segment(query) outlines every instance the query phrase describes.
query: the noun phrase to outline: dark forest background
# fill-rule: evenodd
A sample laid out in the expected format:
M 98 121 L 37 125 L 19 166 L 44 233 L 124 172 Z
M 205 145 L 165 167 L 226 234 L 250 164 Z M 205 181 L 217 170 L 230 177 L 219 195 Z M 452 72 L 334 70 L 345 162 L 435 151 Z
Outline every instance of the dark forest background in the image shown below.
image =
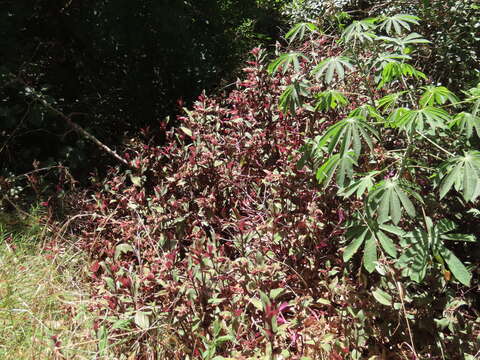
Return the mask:
M 260 43 L 267 44 L 281 32 L 280 1 L 263 1 L 249 0 L 235 1 L 203 0 L 187 1 L 143 0 L 64 1 L 54 0 L 31 1 L 23 0 L 6 1 L 0 3 L 0 154 L 3 176 L 9 171 L 22 172 L 30 170 L 35 159 L 45 166 L 61 160 L 81 177 L 85 171 L 98 163 L 97 155 L 93 156 L 94 145 L 79 136 L 56 114 L 46 108 L 39 98 L 72 118 L 75 122 L 110 146 L 119 144 L 143 129 L 162 140 L 161 129 L 168 116 L 173 118 L 182 104 L 187 105 L 205 89 L 209 91 L 223 86 L 234 80 L 238 66 L 250 48 Z

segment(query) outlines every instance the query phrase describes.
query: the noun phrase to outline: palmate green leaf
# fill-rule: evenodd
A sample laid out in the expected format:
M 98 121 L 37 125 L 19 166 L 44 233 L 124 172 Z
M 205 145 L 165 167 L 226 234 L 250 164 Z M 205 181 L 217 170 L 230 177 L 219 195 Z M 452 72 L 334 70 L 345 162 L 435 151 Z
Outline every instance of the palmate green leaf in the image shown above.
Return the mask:
M 379 108 L 383 108 L 384 111 L 389 111 L 395 107 L 402 97 L 403 95 L 407 93 L 407 91 L 400 91 L 385 96 L 379 99 L 378 102 L 378 106 Z
M 426 219 L 429 226 L 430 231 L 424 231 L 418 228 L 402 237 L 401 245 L 404 250 L 403 254 L 398 261 L 398 265 L 406 270 L 411 279 L 417 282 L 421 282 L 425 276 L 428 265 L 434 258 L 442 264 L 446 264 L 456 279 L 464 285 L 469 286 L 472 275 L 465 266 L 444 244 L 442 240 L 449 240 L 450 237 L 457 238 L 464 237 L 469 237 L 469 235 L 457 234 L 449 234 L 449 231 L 455 230 L 457 226 L 452 221 L 445 219 L 441 220 L 433 226 L 431 219 L 427 217 Z
M 347 231 L 346 236 L 347 240 L 351 240 L 349 244 L 345 249 L 343 255 L 343 260 L 347 262 L 357 253 L 363 244 L 365 244 L 362 259 L 363 266 L 370 273 L 374 271 L 378 258 L 377 246 L 380 244 L 387 254 L 393 257 L 397 256 L 396 247 L 392 240 L 386 234 L 381 231 L 375 230 L 375 228 L 371 226 L 361 225 L 355 225 Z
M 439 186 L 440 198 L 441 199 L 453 188 L 462 194 L 465 201 L 469 201 L 474 202 L 480 194 L 480 151 L 471 151 L 464 154 L 464 156 L 457 156 L 444 162 L 440 167 L 440 175 L 442 179 Z
M 365 119 L 371 118 L 377 121 L 384 121 L 384 119 L 381 115 L 376 108 L 371 105 L 367 104 L 364 104 L 354 109 L 349 113 L 348 117 L 359 117 Z
M 290 52 L 292 53 L 283 54 L 269 64 L 268 69 L 269 74 L 274 75 L 277 71 L 282 70 L 282 74 L 286 73 L 292 64 L 295 72 L 300 71 L 300 58 L 308 62 L 309 60 L 303 53 L 297 52 Z
M 422 72 L 414 68 L 412 65 L 396 61 L 392 61 L 383 65 L 380 81 L 377 87 L 379 90 L 385 85 L 393 81 L 402 77 L 409 77 L 417 79 L 427 79 L 427 76 Z
M 418 229 L 417 229 L 405 235 L 402 239 L 401 244 L 404 250 L 402 255 L 398 260 L 397 264 L 406 270 L 408 276 L 414 281 L 418 283 L 422 282 L 426 275 L 428 261 L 431 253 L 428 233 Z
M 279 98 L 279 107 L 282 111 L 286 113 L 288 112 L 295 113 L 297 109 L 301 107 L 303 103 L 303 97 L 308 95 L 308 84 L 304 82 L 294 81 L 288 86 L 286 88 Z
M 374 184 L 374 177 L 380 173 L 379 171 L 373 171 L 362 177 L 358 180 L 350 184 L 348 187 L 340 189 L 337 194 L 346 198 L 350 197 L 354 193 L 356 193 L 356 196 L 359 200 L 367 190 L 368 193 Z
M 480 115 L 479 113 L 480 107 L 480 83 L 478 83 L 476 87 L 470 89 L 468 90 L 463 93 L 467 96 L 464 101 L 468 103 L 472 104 L 471 111 L 470 111 L 474 117 L 475 116 Z
M 326 84 L 332 83 L 335 73 L 340 81 L 345 77 L 346 70 L 352 70 L 353 66 L 350 59 L 344 56 L 336 56 L 325 59 L 315 66 L 311 73 L 318 80 L 323 77 Z
M 302 41 L 304 39 L 305 33 L 313 33 L 318 32 L 318 29 L 316 25 L 312 23 L 308 22 L 303 22 L 297 24 L 292 27 L 286 35 L 286 39 L 288 39 L 290 43 L 294 42 L 296 40 Z
M 448 123 L 451 119 L 450 115 L 445 110 L 430 106 L 416 110 L 407 109 L 396 119 L 390 122 L 390 126 L 397 127 L 411 134 L 417 131 L 421 132 L 425 129 L 425 125 L 427 125 L 433 130 L 440 128 L 446 128 Z
M 410 217 L 414 218 L 416 214 L 415 208 L 408 195 L 414 196 L 417 200 L 420 196 L 397 179 L 388 179 L 382 181 L 376 185 L 374 190 L 368 195 L 368 204 L 371 209 L 378 214 L 378 222 L 381 224 L 386 222 L 390 217 L 394 224 L 398 224 L 400 221 L 404 210 Z
M 405 62 L 411 60 L 411 58 L 409 55 L 397 53 L 393 53 L 390 51 L 387 52 L 385 52 L 378 54 L 374 60 L 372 67 L 371 66 L 372 70 L 381 71 L 385 66 L 387 64 L 391 62 L 401 62 L 399 63 Z
M 325 146 L 328 146 L 328 153 L 332 153 L 335 148 L 340 144 L 340 153 L 343 154 L 352 147 L 356 157 L 358 157 L 361 153 L 363 141 L 367 144 L 371 151 L 373 151 L 373 137 L 378 137 L 378 132 L 370 125 L 360 117 L 350 117 L 345 119 L 344 119 L 329 127 L 324 135 L 320 140 L 318 144 L 319 149 Z
M 345 180 L 353 178 L 353 165 L 356 165 L 355 154 L 352 152 L 347 152 L 343 154 L 335 154 L 329 157 L 327 161 L 317 169 L 316 173 L 316 177 L 319 184 L 323 184 L 325 187 L 329 185 L 335 173 L 336 173 L 336 183 L 341 187 L 345 184 Z
M 424 38 L 418 33 L 411 33 L 406 36 L 402 38 L 394 38 L 385 36 L 381 36 L 377 37 L 377 40 L 382 40 L 386 42 L 394 45 L 395 50 L 400 51 L 404 51 L 404 49 L 412 45 L 427 44 L 431 43 L 430 41 Z
M 340 91 L 334 90 L 327 90 L 316 95 L 317 100 L 317 104 L 315 106 L 315 111 L 326 111 L 334 109 L 338 107 L 345 107 L 348 103 L 348 99 Z
M 402 34 L 405 30 L 410 32 L 410 27 L 413 23 L 413 25 L 418 25 L 420 18 L 411 15 L 405 14 L 398 14 L 391 16 L 387 16 L 383 18 L 379 26 L 380 30 L 386 30 L 387 34 L 391 34 L 394 32 L 398 34 Z
M 465 112 L 461 112 L 456 115 L 453 120 L 450 121 L 449 126 L 451 128 L 457 128 L 469 138 L 473 136 L 474 129 L 478 137 L 480 137 L 480 116 L 476 116 L 470 113 Z
M 424 92 L 421 97 L 419 103 L 423 107 L 427 106 L 442 105 L 448 101 L 453 104 L 459 103 L 458 97 L 448 89 L 442 86 L 437 86 L 429 85 L 421 88 L 425 91 Z
M 369 18 L 362 20 L 358 21 L 354 21 L 342 32 L 341 37 L 342 41 L 348 44 L 348 43 L 352 42 L 354 46 L 357 42 L 362 43 L 366 41 L 373 41 L 376 36 L 373 31 L 376 27 L 375 23 L 379 20 L 376 18 Z

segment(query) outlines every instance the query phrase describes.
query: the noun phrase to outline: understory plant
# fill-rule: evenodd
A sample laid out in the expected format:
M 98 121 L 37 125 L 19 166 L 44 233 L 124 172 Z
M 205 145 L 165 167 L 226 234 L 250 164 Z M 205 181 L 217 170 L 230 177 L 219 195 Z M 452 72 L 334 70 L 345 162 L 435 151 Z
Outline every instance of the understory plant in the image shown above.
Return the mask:
M 480 131 L 480 86 L 465 91 L 462 99 L 445 87 L 432 84 L 424 73 L 410 63 L 418 48 L 429 45 L 429 41 L 411 30 L 421 19 L 412 15 L 399 14 L 392 16 L 381 16 L 353 22 L 343 30 L 336 42 L 338 48 L 326 54 L 294 50 L 281 55 L 269 65 L 269 71 L 274 76 L 291 72 L 291 77 L 279 99 L 279 108 L 294 115 L 308 110 L 316 121 L 326 124 L 320 132 L 310 131 L 302 148 L 303 156 L 298 163 L 299 168 L 310 167 L 323 190 L 335 193 L 346 205 L 344 261 L 349 261 L 361 252 L 361 262 L 367 273 L 377 272 L 383 279 L 372 293 L 381 304 L 398 307 L 404 312 L 412 348 L 415 353 L 414 339 L 405 307 L 405 285 L 415 287 L 442 273 L 442 287 L 454 282 L 472 290 L 472 273 L 478 271 L 478 262 L 467 253 L 477 247 L 478 227 L 470 226 L 478 215 L 480 188 L 480 154 L 478 150 Z M 285 36 L 292 44 L 320 32 L 313 23 L 299 23 Z M 390 289 L 400 301 L 394 304 L 391 295 L 384 291 Z M 453 249 L 463 257 L 462 262 Z
M 133 167 L 127 171 L 112 167 L 105 180 L 92 173 L 95 191 L 78 196 L 81 213 L 68 223 L 80 235 L 79 244 L 92 255 L 91 273 L 99 319 L 96 329 L 99 339 L 115 338 L 139 358 L 198 359 L 293 359 L 457 358 L 473 359 L 479 351 L 478 289 L 476 251 L 480 164 L 478 151 L 480 88 L 469 89 L 461 99 L 446 88 L 429 83 L 428 77 L 410 62 L 413 53 L 429 42 L 411 30 L 420 20 L 408 14 L 354 21 L 338 36 L 323 34 L 314 23 L 298 23 L 286 36 L 289 42 L 283 54 L 277 47 L 277 58 L 270 62 L 265 51 L 256 47 L 235 90 L 222 100 L 202 94 L 192 109 L 184 109 L 176 127 L 164 128 L 166 146 L 138 143 L 123 154 Z M 98 350 L 101 355 L 110 349 L 106 339 Z

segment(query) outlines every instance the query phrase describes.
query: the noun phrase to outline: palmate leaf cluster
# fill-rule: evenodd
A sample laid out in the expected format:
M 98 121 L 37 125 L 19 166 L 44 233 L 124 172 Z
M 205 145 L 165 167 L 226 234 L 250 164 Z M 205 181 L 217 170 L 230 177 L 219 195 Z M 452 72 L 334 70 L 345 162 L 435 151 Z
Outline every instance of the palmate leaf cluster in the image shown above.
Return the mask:
M 398 261 L 398 265 L 404 269 L 404 273 L 416 282 L 422 282 L 427 273 L 428 267 L 428 263 L 434 258 L 444 266 L 446 265 L 458 281 L 464 285 L 469 286 L 472 278 L 472 275 L 466 267 L 458 258 L 454 253 L 445 246 L 445 241 L 453 241 L 476 242 L 475 236 L 464 234 L 450 233 L 457 229 L 457 225 L 451 221 L 444 219 L 433 225 L 431 219 L 427 217 L 427 230 L 417 228 L 403 235 L 400 244 L 406 249 Z
M 480 152 L 474 148 L 480 134 L 480 86 L 466 91 L 463 100 L 445 86 L 432 84 L 425 74 L 413 65 L 411 56 L 421 47 L 428 46 L 431 42 L 412 30 L 419 25 L 419 17 L 400 14 L 354 21 L 344 28 L 339 38 L 342 50 L 334 55 L 318 59 L 297 53 L 282 55 L 271 63 L 269 69 L 273 75 L 281 66 L 299 74 L 299 59 L 304 62 L 300 88 L 295 83 L 287 86 L 279 101 L 280 108 L 293 116 L 300 109 L 331 118 L 333 113 L 338 115 L 315 139 L 307 139 L 298 167 L 310 164 L 322 191 L 333 191 L 347 201 L 361 201 L 362 207 L 351 214 L 352 218 L 345 227 L 344 262 L 353 259 L 363 248 L 362 263 L 367 272 L 375 271 L 385 256 L 396 259 L 393 265 L 402 270 L 405 276 L 416 282 L 423 282 L 434 264 L 450 272 L 457 281 L 468 287 L 471 282 L 471 263 L 465 263 L 444 245 L 444 240 L 461 241 L 477 241 L 473 235 L 449 233 L 455 229 L 454 223 L 437 215 L 433 203 L 448 213 L 446 200 L 475 205 L 480 197 Z M 288 34 L 288 39 L 304 38 L 305 33 L 322 32 L 311 25 L 303 23 L 294 27 Z M 357 107 L 346 109 L 350 103 L 355 103 Z M 352 83 L 356 83 L 352 92 Z

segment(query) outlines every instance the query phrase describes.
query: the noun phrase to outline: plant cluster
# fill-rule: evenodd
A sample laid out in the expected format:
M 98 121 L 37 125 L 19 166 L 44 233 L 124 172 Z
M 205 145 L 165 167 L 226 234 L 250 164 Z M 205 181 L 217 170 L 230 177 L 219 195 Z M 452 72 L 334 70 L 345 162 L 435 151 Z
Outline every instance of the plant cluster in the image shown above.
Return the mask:
M 101 355 L 110 352 L 109 336 L 113 336 L 145 358 L 154 353 L 177 359 L 268 358 L 314 359 L 371 358 L 378 356 L 473 359 L 479 350 L 478 273 L 477 249 L 480 158 L 478 151 L 480 88 L 469 89 L 461 100 L 447 88 L 431 84 L 425 74 L 409 63 L 416 50 L 429 44 L 421 35 L 409 31 L 420 19 L 408 14 L 355 21 L 338 36 L 322 35 L 313 23 L 299 23 L 286 35 L 291 44 L 270 63 L 262 49 L 255 48 L 245 70 L 246 76 L 224 100 L 202 94 L 191 110 L 185 109 L 177 127 L 166 131 L 166 146 L 139 143 L 124 154 L 136 170 L 111 169 L 105 180 L 92 177 L 97 189 L 77 205 L 84 211 L 71 222 L 80 235 L 79 244 L 93 256 L 91 271 L 99 317 L 96 327 Z
M 321 25 L 324 30 L 336 33 L 336 25 L 346 26 L 352 19 L 357 20 L 370 16 L 392 16 L 396 14 L 411 14 L 426 20 L 415 26 L 415 31 L 420 33 L 432 43 L 429 49 L 418 54 L 414 61 L 431 79 L 433 83 L 440 83 L 447 86 L 452 90 L 458 91 L 466 86 L 474 86 L 480 78 L 480 61 L 477 46 L 479 40 L 478 29 L 480 21 L 480 6 L 476 0 L 450 0 L 446 1 L 436 0 L 428 0 L 417 2 L 406 0 L 380 1 L 360 0 L 296 0 L 286 7 L 285 14 L 293 24 L 301 22 L 310 22 Z

